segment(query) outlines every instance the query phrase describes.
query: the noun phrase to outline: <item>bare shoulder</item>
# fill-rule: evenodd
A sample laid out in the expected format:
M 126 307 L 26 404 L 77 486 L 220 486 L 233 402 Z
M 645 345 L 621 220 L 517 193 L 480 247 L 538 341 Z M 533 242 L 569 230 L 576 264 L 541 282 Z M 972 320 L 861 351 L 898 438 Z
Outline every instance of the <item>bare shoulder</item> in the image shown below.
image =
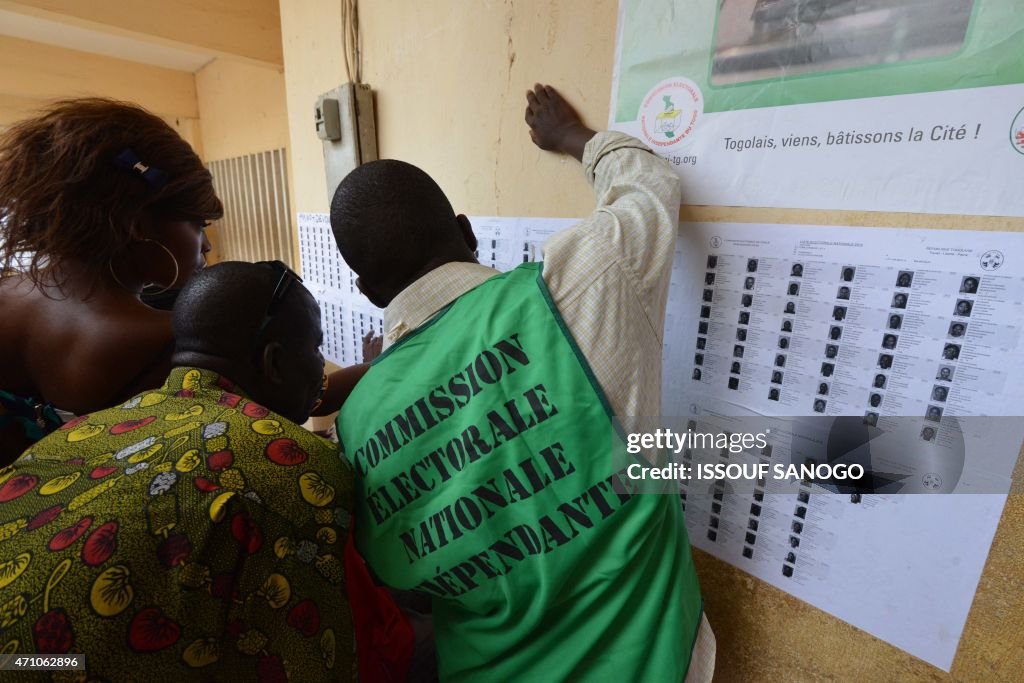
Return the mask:
M 90 373 L 98 388 L 104 384 L 104 391 L 89 392 L 98 399 L 105 393 L 108 402 L 123 400 L 140 391 L 160 387 L 171 368 L 170 358 L 173 348 L 173 338 L 170 313 L 141 306 L 104 318 L 102 324 L 89 331 L 84 341 L 83 350 L 87 356 L 81 360 L 93 368 Z
M 170 313 L 128 303 L 117 306 L 67 306 L 66 317 L 56 321 L 56 311 L 50 311 L 43 329 L 37 329 L 30 354 L 32 373 L 39 389 L 48 400 L 63 409 L 78 413 L 89 412 L 107 407 L 139 391 L 160 386 L 169 371 L 172 337 Z
M 33 384 L 27 355 L 32 346 L 32 338 L 38 336 L 34 332 L 39 320 L 37 298 L 38 292 L 28 279 L 21 276 L 10 276 L 0 279 L 0 356 L 6 360 L 0 367 L 0 388 L 28 395 L 33 393 Z

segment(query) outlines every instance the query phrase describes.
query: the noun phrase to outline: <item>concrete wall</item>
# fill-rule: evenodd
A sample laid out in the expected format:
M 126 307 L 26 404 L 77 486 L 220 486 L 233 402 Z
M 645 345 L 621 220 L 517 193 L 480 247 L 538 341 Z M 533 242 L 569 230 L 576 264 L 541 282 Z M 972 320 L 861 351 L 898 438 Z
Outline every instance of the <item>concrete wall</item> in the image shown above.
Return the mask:
M 293 185 L 293 206 L 296 212 L 327 211 L 329 201 L 327 197 L 321 142 L 316 136 L 313 122 L 316 97 L 346 81 L 341 35 L 341 0 L 304 0 L 300 2 L 280 1 L 280 14 L 285 74 L 285 82 L 289 132 L 289 147 Z
M 289 144 L 289 131 L 285 98 L 285 85 L 283 67 L 259 65 L 231 58 L 217 58 L 195 73 L 197 104 L 202 124 L 201 134 L 204 159 L 208 162 L 238 157 L 280 148 L 287 148 Z M 224 237 L 216 223 L 207 232 L 213 247 L 207 261 L 214 263 L 222 259 Z M 292 234 L 292 226 L 288 225 L 288 233 Z M 289 163 L 289 187 L 291 173 Z
M 199 114 L 194 80 L 192 74 L 42 44 L 0 35 L 0 127 L 24 117 L 54 99 L 87 96 L 104 96 L 138 103 L 171 123 L 197 150 L 201 149 L 198 124 Z
M 164 41 L 168 44 L 189 45 L 218 54 L 235 56 L 275 65 L 281 65 L 281 46 L 277 0 L 0 0 L 0 8 L 44 18 L 53 18 L 65 23 L 143 38 L 149 41 Z M 293 0 L 298 4 L 307 0 Z
M 215 161 L 288 146 L 289 131 L 285 99 L 285 87 L 283 67 L 265 67 L 229 59 L 216 59 L 195 74 L 195 85 L 198 109 L 202 124 L 202 142 L 206 161 Z

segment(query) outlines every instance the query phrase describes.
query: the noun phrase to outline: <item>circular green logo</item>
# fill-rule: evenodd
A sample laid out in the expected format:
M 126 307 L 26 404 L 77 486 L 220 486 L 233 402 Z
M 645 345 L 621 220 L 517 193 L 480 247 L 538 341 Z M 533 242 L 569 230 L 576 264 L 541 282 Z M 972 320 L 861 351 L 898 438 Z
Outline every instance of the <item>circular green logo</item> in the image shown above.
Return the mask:
M 1015 117 L 1011 125 L 1009 134 L 1011 145 L 1019 154 L 1024 155 L 1024 108 L 1022 108 Z

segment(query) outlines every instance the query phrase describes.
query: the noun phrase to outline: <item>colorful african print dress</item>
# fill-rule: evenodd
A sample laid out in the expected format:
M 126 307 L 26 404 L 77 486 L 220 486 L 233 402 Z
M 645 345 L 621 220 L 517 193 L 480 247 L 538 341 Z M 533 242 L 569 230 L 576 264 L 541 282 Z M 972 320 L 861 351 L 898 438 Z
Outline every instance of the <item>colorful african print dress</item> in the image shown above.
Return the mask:
M 0 471 L 0 650 L 4 653 L 86 653 L 87 672 L 38 673 L 40 680 L 177 680 L 352 680 L 354 667 L 351 615 L 344 591 L 343 553 L 350 517 L 353 476 L 332 445 L 244 396 L 230 381 L 204 369 L 176 368 L 162 389 L 141 394 L 120 406 L 75 419 L 34 445 L 14 464 Z

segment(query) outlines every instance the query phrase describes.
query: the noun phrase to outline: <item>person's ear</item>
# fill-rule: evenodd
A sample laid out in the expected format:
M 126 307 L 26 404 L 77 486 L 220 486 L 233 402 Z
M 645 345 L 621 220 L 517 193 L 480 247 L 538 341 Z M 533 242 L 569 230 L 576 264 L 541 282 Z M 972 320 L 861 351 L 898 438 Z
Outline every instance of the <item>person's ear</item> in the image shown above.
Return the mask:
M 284 354 L 284 350 L 279 342 L 270 342 L 264 346 L 260 359 L 261 362 L 260 369 L 261 378 L 265 384 L 270 386 L 279 385 L 286 381 L 286 371 L 282 364 Z
M 471 252 L 476 252 L 478 245 L 478 241 L 473 232 L 471 224 L 468 218 L 463 214 L 457 214 L 456 219 L 464 240 Z
M 357 277 L 355 283 L 360 292 L 372 303 L 379 308 L 386 308 L 389 303 L 389 301 L 379 295 L 370 287 L 364 284 L 361 277 Z

